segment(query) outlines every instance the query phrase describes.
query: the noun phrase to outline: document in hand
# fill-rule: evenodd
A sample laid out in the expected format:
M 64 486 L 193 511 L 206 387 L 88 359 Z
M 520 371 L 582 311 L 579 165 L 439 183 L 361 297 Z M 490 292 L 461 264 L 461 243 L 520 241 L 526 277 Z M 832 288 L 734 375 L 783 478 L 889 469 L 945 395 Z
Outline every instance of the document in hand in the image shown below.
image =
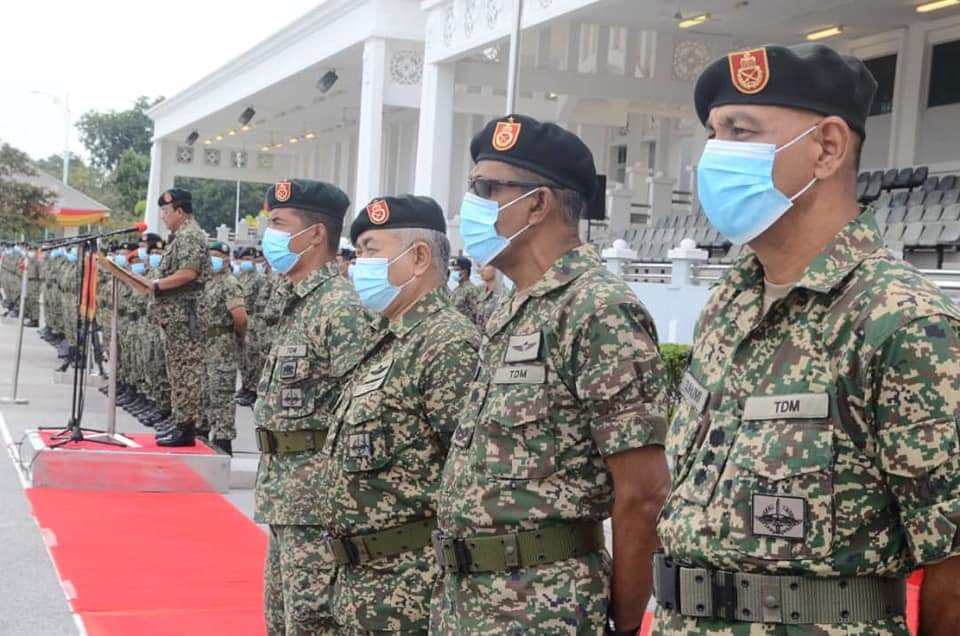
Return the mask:
M 152 281 L 142 276 L 135 274 L 116 265 L 105 256 L 101 254 L 98 258 L 99 263 L 104 269 L 108 273 L 130 287 L 134 292 L 142 295 L 152 293 Z

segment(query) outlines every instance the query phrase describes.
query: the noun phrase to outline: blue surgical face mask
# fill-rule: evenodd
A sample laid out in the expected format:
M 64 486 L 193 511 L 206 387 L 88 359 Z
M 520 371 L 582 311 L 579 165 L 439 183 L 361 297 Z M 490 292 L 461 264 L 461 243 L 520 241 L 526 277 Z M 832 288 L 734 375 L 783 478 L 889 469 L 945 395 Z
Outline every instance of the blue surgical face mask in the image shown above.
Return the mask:
M 790 147 L 815 129 L 815 125 L 778 149 L 774 144 L 713 140 L 707 142 L 699 163 L 697 185 L 699 200 L 708 219 L 717 230 L 733 243 L 740 245 L 748 243 L 767 230 L 792 207 L 794 201 L 812 187 L 817 181 L 816 176 L 794 196 L 788 197 L 778 190 L 773 181 L 774 158 L 777 153 Z
M 231 269 L 234 274 L 239 274 L 240 272 L 240 267 L 239 263 L 235 261 L 231 261 L 230 265 Z
M 389 267 L 412 249 L 413 244 L 391 260 L 383 257 L 367 258 L 357 258 L 350 273 L 351 279 L 361 301 L 365 306 L 374 311 L 383 312 L 390 306 L 400 293 L 403 288 L 414 280 L 415 276 L 399 287 L 391 284 L 389 278 Z
M 145 264 L 141 262 L 137 262 L 132 264 L 131 268 L 133 273 L 140 275 L 143 275 L 145 272 Z
M 146 248 L 140 247 L 137 251 L 139 259 L 142 261 L 146 261 L 148 257 L 148 252 Z
M 128 264 L 128 260 L 127 255 L 123 254 L 117 254 L 115 257 L 114 262 L 117 266 L 122 268 L 126 268 Z
M 488 265 L 520 234 L 531 226 L 526 225 L 510 237 L 503 237 L 497 232 L 496 227 L 499 212 L 539 190 L 535 188 L 500 207 L 495 200 L 482 198 L 470 192 L 465 193 L 461 206 L 459 229 L 467 254 L 482 266 Z
M 240 261 L 240 267 L 241 271 L 246 272 L 254 271 L 254 263 L 251 261 Z
M 149 264 L 151 268 L 158 268 L 162 259 L 162 255 L 158 254 L 149 254 L 148 256 Z
M 265 273 L 266 268 L 264 263 L 255 263 L 255 268 L 257 272 L 262 274 Z
M 224 266 L 224 260 L 222 257 L 212 256 L 210 257 L 212 269 L 214 273 L 218 273 L 222 271 Z
M 294 253 L 289 250 L 289 245 L 292 240 L 314 226 L 309 226 L 294 235 L 268 227 L 265 231 L 262 241 L 262 252 L 273 270 L 281 274 L 286 274 L 294 268 L 302 254 L 309 250 L 311 246 L 299 253 Z
M 70 248 L 67 254 L 67 259 L 71 262 L 77 262 L 78 258 L 78 253 L 76 248 Z

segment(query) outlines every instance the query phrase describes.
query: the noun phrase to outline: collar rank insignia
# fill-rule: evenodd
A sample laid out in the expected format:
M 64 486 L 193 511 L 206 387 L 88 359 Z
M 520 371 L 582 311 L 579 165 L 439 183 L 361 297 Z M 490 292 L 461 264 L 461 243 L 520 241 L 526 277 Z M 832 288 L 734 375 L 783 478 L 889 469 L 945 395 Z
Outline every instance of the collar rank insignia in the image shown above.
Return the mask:
M 509 118 L 508 121 L 498 121 L 493 134 L 492 143 L 492 147 L 499 152 L 505 152 L 514 147 L 518 140 L 521 128 L 521 123 L 514 122 L 513 118 Z
M 728 57 L 732 84 L 739 92 L 749 95 L 757 94 L 765 88 L 770 78 L 770 74 L 766 48 L 759 48 L 729 54 Z

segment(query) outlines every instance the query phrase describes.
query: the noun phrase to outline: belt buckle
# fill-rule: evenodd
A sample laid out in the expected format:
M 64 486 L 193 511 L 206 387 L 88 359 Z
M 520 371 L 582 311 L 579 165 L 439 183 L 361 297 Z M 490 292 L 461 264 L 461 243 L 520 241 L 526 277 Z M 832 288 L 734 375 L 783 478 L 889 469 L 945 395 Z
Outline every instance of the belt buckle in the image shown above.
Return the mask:
M 711 587 L 714 618 L 729 622 L 736 620 L 737 600 L 737 590 L 735 584 L 735 576 L 733 572 L 715 569 L 712 573 Z
M 654 588 L 655 596 L 659 604 L 668 610 L 680 612 L 679 579 L 679 565 L 661 552 L 654 554 L 653 558 Z
M 470 554 L 464 539 L 447 536 L 442 530 L 438 529 L 431 532 L 431 542 L 440 568 L 445 572 L 463 575 L 469 573 L 471 561 Z M 448 548 L 452 553 L 452 561 L 448 556 Z
M 357 565 L 360 561 L 360 554 L 355 544 L 347 538 L 341 537 L 328 536 L 326 540 L 328 548 L 336 557 L 342 554 L 345 560 L 344 565 Z
M 259 451 L 269 453 L 275 453 L 278 447 L 276 437 L 271 430 L 261 427 L 257 427 L 256 431 L 256 438 Z M 264 448 L 263 442 L 265 439 L 267 443 L 267 448 Z

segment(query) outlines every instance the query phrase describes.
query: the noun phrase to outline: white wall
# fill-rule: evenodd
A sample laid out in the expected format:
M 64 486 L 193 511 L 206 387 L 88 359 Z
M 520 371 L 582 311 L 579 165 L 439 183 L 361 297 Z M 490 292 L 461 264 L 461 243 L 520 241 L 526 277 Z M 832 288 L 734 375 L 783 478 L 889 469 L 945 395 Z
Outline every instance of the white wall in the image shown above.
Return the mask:
M 935 164 L 943 162 L 955 162 L 960 160 L 960 103 L 923 110 L 920 115 L 920 124 L 916 157 L 918 164 Z
M 887 114 L 868 117 L 866 128 L 866 138 L 861 157 L 861 170 L 879 170 L 887 168 L 890 142 L 892 115 Z

